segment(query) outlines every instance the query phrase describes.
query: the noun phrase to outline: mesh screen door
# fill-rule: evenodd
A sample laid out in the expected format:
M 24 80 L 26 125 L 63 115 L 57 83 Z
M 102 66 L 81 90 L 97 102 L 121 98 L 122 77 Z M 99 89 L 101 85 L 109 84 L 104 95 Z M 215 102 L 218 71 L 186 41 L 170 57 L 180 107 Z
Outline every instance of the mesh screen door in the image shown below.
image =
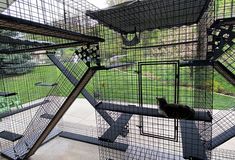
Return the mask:
M 158 103 L 156 97 L 160 98 L 163 97 L 170 103 L 178 103 L 179 72 L 178 61 L 155 61 L 153 62 L 142 62 L 138 63 L 138 70 L 139 76 L 138 74 L 139 86 L 139 103 L 140 107 L 158 108 Z M 140 135 L 148 136 L 176 141 L 178 140 L 178 119 L 174 119 L 162 118 L 158 117 L 140 116 Z

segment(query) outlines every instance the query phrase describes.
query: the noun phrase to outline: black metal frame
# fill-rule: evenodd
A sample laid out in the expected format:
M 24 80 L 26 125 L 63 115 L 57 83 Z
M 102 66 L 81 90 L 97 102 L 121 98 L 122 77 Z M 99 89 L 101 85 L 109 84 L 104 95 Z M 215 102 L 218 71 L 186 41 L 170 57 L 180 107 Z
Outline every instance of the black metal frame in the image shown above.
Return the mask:
M 76 77 L 71 74 L 60 61 L 56 58 L 54 54 L 48 54 L 49 59 L 55 64 L 58 68 L 66 77 L 74 86 L 79 82 L 76 78 Z M 81 93 L 82 93 L 82 94 L 88 101 L 93 107 L 97 105 L 99 103 L 87 92 L 88 91 L 84 88 Z M 109 114 L 101 111 L 99 112 L 106 121 L 111 125 L 114 123 L 114 120 L 108 115 Z
M 235 44 L 233 41 L 233 40 L 235 37 L 235 32 L 233 32 L 233 27 L 235 24 L 235 18 L 227 18 L 223 19 L 219 19 L 214 22 L 208 30 L 207 33 L 209 38 L 208 39 L 208 48 L 210 48 L 209 53 L 208 51 L 207 59 L 211 59 L 215 60 L 217 59 L 224 53 L 231 48 L 231 46 L 235 45 Z M 224 48 L 225 46 L 230 46 L 225 49 L 224 51 Z
M 69 21 L 74 19 L 73 15 L 80 16 L 80 12 L 70 12 L 66 11 L 66 6 L 72 6 L 68 9 L 81 9 L 72 3 L 67 5 L 63 5 L 63 10 L 61 15 L 62 19 L 54 21 L 53 16 L 48 19 L 44 17 L 48 11 L 43 12 L 43 19 L 39 15 L 34 22 L 34 14 L 29 18 L 25 8 L 15 17 L 11 15 L 12 11 L 9 10 L 7 15 L 0 14 L 0 27 L 13 31 L 19 31 L 29 33 L 34 36 L 41 35 L 45 37 L 55 37 L 61 42 L 54 44 L 43 45 L 36 47 L 28 48 L 24 46 L 17 48 L 12 47 L 13 50 L 9 50 L 7 45 L 1 52 L 10 54 L 35 51 L 44 49 L 48 50 L 68 47 L 73 46 L 96 44 L 100 42 L 104 42 L 104 39 L 97 37 L 97 35 L 104 37 L 106 42 L 100 45 L 102 58 L 108 61 L 113 54 L 125 54 L 130 57 L 122 60 L 123 64 L 112 64 L 111 60 L 105 64 L 111 64 L 110 67 L 99 67 L 95 68 L 107 70 L 114 68 L 125 66 L 129 73 L 116 73 L 111 82 L 112 87 L 102 87 L 102 78 L 109 75 L 100 74 L 98 78 L 100 78 L 95 85 L 97 92 L 104 95 L 95 99 L 89 90 L 82 90 L 82 94 L 89 101 L 99 114 L 97 114 L 98 135 L 101 141 L 87 137 L 80 137 L 85 142 L 95 143 L 101 146 L 100 153 L 101 159 L 117 159 L 121 157 L 121 153 L 111 150 L 125 146 L 128 154 L 128 149 L 134 148 L 134 152 L 136 159 L 145 159 L 142 157 L 142 150 L 135 150 L 135 145 L 139 145 L 143 134 L 148 141 L 143 143 L 144 146 L 156 148 L 162 145 L 162 149 L 166 150 L 168 155 L 177 154 L 181 157 L 195 159 L 193 158 L 210 159 L 210 147 L 204 148 L 207 140 L 211 138 L 211 125 L 212 119 L 211 114 L 213 107 L 212 103 L 213 97 L 211 93 L 213 89 L 213 74 L 211 65 L 214 65 L 214 59 L 210 57 L 209 52 L 208 44 L 212 44 L 207 40 L 207 34 L 211 34 L 208 29 L 212 22 L 223 25 L 234 25 L 234 18 L 214 20 L 214 15 L 213 1 L 208 0 L 201 10 L 194 9 L 198 6 L 188 6 L 183 4 L 179 4 L 179 8 L 175 7 L 176 2 L 165 3 L 161 3 L 153 12 L 149 12 L 150 8 L 141 8 L 141 6 L 130 8 L 133 11 L 143 9 L 143 12 L 151 14 L 145 15 L 143 19 L 148 18 L 153 22 L 160 17 L 151 18 L 156 15 L 170 14 L 163 20 L 171 24 L 174 22 L 174 25 L 165 25 L 142 32 L 140 42 L 133 47 L 128 47 L 121 39 L 120 35 L 109 30 L 96 22 L 85 21 L 74 25 L 83 25 L 84 30 L 71 27 L 73 23 Z M 182 103 L 193 106 L 196 111 L 196 116 L 189 120 L 181 120 L 174 119 L 174 124 L 168 126 L 173 127 L 174 137 L 163 137 L 150 133 L 146 133 L 144 129 L 143 116 L 166 118 L 162 120 L 168 122 L 167 117 L 160 115 L 157 109 L 144 106 L 142 94 L 142 80 L 141 73 L 144 65 L 161 65 L 166 59 L 169 60 L 183 60 L 181 61 L 165 61 L 168 65 L 175 65 L 175 74 L 174 103 Z M 43 125 L 46 129 L 45 133 L 43 129 L 33 136 L 39 136 L 35 149 L 53 127 L 62 114 L 58 115 L 52 114 L 54 110 L 48 105 L 40 107 L 48 114 L 38 114 L 39 120 L 46 121 Z M 74 66 L 73 70 L 61 63 L 55 63 L 58 59 L 49 56 L 66 77 L 73 85 L 58 88 L 58 90 L 63 89 L 64 92 L 79 84 L 80 74 Z M 215 67 L 225 77 L 229 75 L 228 79 L 232 77 L 234 83 L 234 79 L 235 69 L 233 68 L 227 71 L 228 67 L 220 61 Z M 92 57 L 94 52 L 96 60 L 100 58 L 96 51 L 83 48 L 78 54 L 83 61 L 86 61 Z M 137 27 L 146 23 L 140 23 L 138 14 L 127 12 L 126 16 L 111 20 L 117 21 L 123 18 L 133 16 L 133 20 Z M 191 7 L 200 15 L 192 22 L 188 17 L 196 15 L 196 12 L 188 13 L 184 11 Z M 226 39 L 221 39 L 225 41 L 211 47 L 214 54 L 217 46 L 217 51 L 221 51 Z M 179 86 L 185 87 L 184 85 L 193 90 L 186 91 L 185 95 L 179 95 Z M 82 7 L 81 12 L 86 20 L 90 18 L 84 15 L 87 9 L 92 11 L 98 8 Z M 126 74 L 124 85 L 130 85 L 121 91 L 116 91 L 123 85 L 120 81 Z M 181 139 L 178 138 L 178 120 L 181 125 Z M 171 9 L 179 13 L 187 14 L 186 16 L 180 15 L 173 15 Z M 213 43 L 226 34 L 225 32 L 218 37 L 214 36 Z M 170 146 L 165 140 L 179 141 Z M 132 114 L 125 120 L 120 119 L 128 113 Z M 74 136 L 68 135 L 72 139 L 79 139 L 79 134 Z M 184 19 L 186 25 L 181 26 L 177 25 Z M 122 27 L 129 27 L 132 23 L 124 23 Z M 139 68 L 138 75 L 131 73 L 137 69 L 135 67 Z M 130 131 L 128 137 L 121 131 Z M 156 144 L 153 138 L 159 138 L 159 142 Z M 148 62 L 149 58 L 160 61 Z M 186 76 L 179 77 L 179 71 Z M 139 84 L 133 83 L 136 79 L 139 80 Z M 58 7 L 55 2 L 50 6 Z M 187 2 L 192 4 L 196 1 L 192 0 Z M 216 52 L 216 59 L 221 57 Z M 206 128 L 205 134 L 200 131 Z M 107 94 L 116 95 L 120 97 L 114 97 Z M 55 23 L 62 24 L 59 28 Z M 94 65 L 100 66 L 100 61 Z M 71 100 L 71 93 L 67 97 Z M 110 145 L 109 150 L 104 147 Z M 207 60 L 203 60 L 206 58 L 206 53 L 208 53 Z M 69 83 L 65 80 L 64 86 Z M 163 9 L 160 14 L 156 12 Z M 115 27 L 111 27 L 105 23 L 109 27 L 115 30 Z M 67 39 L 66 43 L 60 41 Z M 135 28 L 132 33 L 137 33 Z M 138 123 L 140 128 L 135 128 Z M 232 11 L 235 9 L 232 3 Z M 98 98 L 102 102 L 98 104 Z M 27 135 L 34 133 L 29 131 Z M 159 85 L 165 86 L 164 82 Z M 155 158 L 164 159 L 160 156 Z M 178 84 L 182 81 L 185 84 Z M 224 13 L 226 7 L 224 3 Z M 96 30 L 95 27 L 102 28 Z M 121 31 L 116 28 L 116 31 L 125 32 Z M 91 67 L 88 63 L 86 67 Z M 180 67 L 184 67 L 181 72 Z M 150 105 L 155 105 L 152 101 Z M 46 9 L 42 6 L 41 10 Z M 112 134 L 113 130 L 117 133 Z M 228 35 L 234 35 L 234 32 Z M 115 73 L 116 69 L 111 71 Z M 134 114 L 141 116 L 132 116 Z M 207 85 L 208 79 L 210 84 Z M 139 102 L 139 106 L 135 104 Z M 31 140 L 31 136 L 27 139 Z M 140 62 L 137 67 L 137 62 Z M 107 155 L 112 157 L 105 157 Z M 235 57 L 230 55 L 231 58 Z
M 58 68 L 65 76 L 74 86 L 78 83 L 78 81 L 74 75 L 70 73 L 60 61 L 56 58 L 54 54 L 48 54 L 48 56 L 50 59 Z M 93 96 L 89 94 L 89 92 L 84 88 L 81 92 L 81 93 L 95 109 L 96 109 L 96 106 L 99 105 L 99 104 Z M 99 113 L 110 126 L 111 126 L 116 123 L 115 122 L 111 116 L 110 116 L 108 112 L 102 110 L 95 110 Z M 125 137 L 127 132 L 129 131 L 125 128 L 123 128 L 124 132 L 120 132 L 120 136 L 121 135 Z M 100 64 L 96 62 L 98 61 L 96 60 L 100 61 L 99 60 L 99 56 L 96 57 L 98 58 L 97 60 L 95 58 L 95 62 L 97 65 L 101 65 Z M 110 68 L 102 67 L 99 69 L 104 69 L 104 70 L 108 69 L 112 69 L 112 67 Z M 90 63 L 90 61 L 88 65 L 89 67 Z M 77 50 L 76 52 L 78 52 Z M 96 51 L 95 53 L 97 53 Z M 87 56 L 89 56 L 88 54 Z
M 42 134 L 38 135 L 37 139 L 36 140 L 33 144 L 29 151 L 24 155 L 23 154 L 23 158 L 28 158 L 35 153 L 35 152 L 40 146 L 59 121 L 77 97 L 92 77 L 96 72 L 97 71 L 97 67 L 92 67 L 87 69 L 81 78 L 79 82 L 72 91 L 69 95 L 67 99 L 64 101 L 62 105 L 51 120 L 48 124 L 44 130 Z
M 99 137 L 99 140 L 107 142 L 111 142 L 112 143 L 116 140 L 118 136 L 123 134 L 123 133 L 126 128 L 125 126 L 127 125 L 132 116 L 132 114 L 127 114 L 123 113 L 125 114 L 121 114 L 115 122 L 115 123 L 110 126 L 104 133 L 103 135 Z
M 172 65 L 174 66 L 175 78 L 175 82 L 174 99 L 174 103 L 176 104 L 178 103 L 179 89 L 179 61 L 153 61 L 149 62 L 139 62 L 138 65 L 138 73 L 139 91 L 139 106 L 141 107 L 145 107 L 143 106 L 142 89 L 142 70 L 143 66 L 150 65 L 163 65 L 161 64 L 168 65 Z M 178 119 L 174 119 L 174 133 L 173 137 L 162 136 L 153 134 L 154 133 L 148 133 L 144 131 L 144 121 L 143 123 L 144 116 L 140 115 L 140 124 L 139 126 L 140 130 L 140 134 L 142 135 L 151 137 L 164 139 L 173 141 L 177 142 L 178 140 Z
M 63 131 L 59 136 L 63 138 L 67 138 L 73 140 L 87 143 L 100 146 L 101 144 L 100 140 L 97 138 L 91 137 L 84 135 L 76 134 L 71 132 Z M 112 145 L 109 144 L 111 143 L 105 142 L 107 143 L 102 143 L 102 146 L 112 149 L 118 150 L 124 152 L 127 150 L 128 146 L 128 144 L 121 143 L 117 142 L 112 143 Z

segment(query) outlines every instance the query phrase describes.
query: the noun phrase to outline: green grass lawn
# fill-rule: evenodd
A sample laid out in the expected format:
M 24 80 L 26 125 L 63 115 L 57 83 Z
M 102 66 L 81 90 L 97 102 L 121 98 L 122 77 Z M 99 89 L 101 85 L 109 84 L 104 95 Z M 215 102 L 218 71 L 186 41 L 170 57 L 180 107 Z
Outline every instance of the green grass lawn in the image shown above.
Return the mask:
M 226 94 L 230 95 L 234 95 L 235 97 L 235 87 L 231 84 L 222 76 L 216 71 L 215 70 L 214 83 L 214 88 L 215 92 Z
M 120 71 L 110 72 L 100 71 L 99 81 L 100 83 L 96 85 L 101 92 L 101 99 L 104 98 L 107 100 L 122 100 L 128 102 L 138 103 L 138 86 L 137 75 L 129 72 L 129 71 L 124 72 Z M 173 96 L 173 86 L 169 87 L 169 84 L 165 85 L 165 86 L 159 83 L 159 79 L 163 81 L 165 80 L 160 77 L 154 80 L 153 77 L 145 77 L 141 80 L 143 84 L 150 84 L 151 87 L 147 88 L 148 87 L 143 87 L 143 95 L 144 103 L 148 104 L 149 103 L 155 103 L 155 96 L 163 93 L 166 95 L 172 95 L 172 96 L 167 97 L 168 101 L 172 102 L 173 100 L 171 99 Z M 218 94 L 214 93 L 214 109 L 225 109 L 231 107 L 235 105 L 235 97 Z M 197 103 L 193 102 L 193 93 L 190 87 L 181 86 L 179 93 L 179 100 L 181 103 L 186 104 L 190 106 L 195 105 L 196 108 Z M 198 100 L 200 97 L 198 94 Z M 202 94 L 202 99 L 204 96 Z M 228 82 L 224 82 L 225 84 Z M 200 95 L 200 90 L 199 93 Z
M 214 102 L 214 109 L 226 109 L 230 108 L 235 107 L 235 97 L 226 96 L 217 94 L 215 92 L 213 100 Z
M 13 76 L 5 78 L 4 78 L 0 80 L 0 90 L 2 91 L 9 92 L 13 92 L 17 93 L 17 95 L 12 97 L 10 97 L 7 99 L 13 98 L 13 99 L 17 96 L 21 103 L 22 104 L 41 98 L 46 96 L 50 89 L 50 87 L 43 87 L 35 86 L 35 83 L 40 82 L 51 83 L 55 82 L 59 74 L 59 70 L 56 67 L 52 66 L 44 66 L 42 67 L 36 67 L 30 72 L 25 74 L 12 77 Z
M 26 74 L 17 76 L 4 78 L 0 80 L 0 91 L 14 92 L 18 93 L 17 97 L 12 97 L 14 102 L 14 99 L 18 99 L 21 104 L 45 97 L 51 89 L 50 87 L 41 87 L 35 86 L 35 83 L 40 82 L 52 83 L 56 82 L 60 72 L 55 66 L 45 66 L 41 67 L 36 67 L 30 72 Z M 92 82 L 88 84 L 87 88 L 91 88 L 95 86 L 94 90 L 98 89 L 101 99 L 108 100 L 120 100 L 128 102 L 138 103 L 139 95 L 138 77 L 136 73 L 133 73 L 133 68 L 131 73 L 129 69 L 124 71 L 116 70 L 111 72 L 109 71 L 99 71 L 100 76 L 96 76 L 99 80 L 100 83 L 94 85 Z M 150 104 L 155 102 L 156 95 L 161 97 L 161 94 L 168 95 L 170 97 L 166 97 L 168 101 L 173 102 L 174 92 L 174 85 L 168 84 L 169 78 L 173 78 L 171 77 L 172 71 L 160 70 L 162 71 L 156 72 L 152 75 L 146 75 L 142 78 L 143 88 L 142 94 L 143 96 L 143 103 Z M 214 94 L 214 109 L 223 109 L 231 107 L 235 105 L 235 97 L 218 94 Z M 191 88 L 186 86 L 181 86 L 179 91 L 180 97 L 180 102 L 189 105 L 193 105 L 193 93 Z M 223 78 L 216 74 L 215 80 L 219 81 L 221 86 L 227 90 L 231 92 L 235 92 L 233 87 L 228 85 L 228 84 Z M 181 79 L 190 84 L 191 83 L 187 75 L 182 75 Z M 0 112 L 4 112 L 6 108 L 2 105 L 0 108 Z M 160 77 L 159 74 L 169 75 L 165 77 Z M 145 68 L 143 70 L 149 70 L 151 69 Z M 5 100 L 0 100 L 2 102 Z M 15 107 L 14 105 L 11 106 Z

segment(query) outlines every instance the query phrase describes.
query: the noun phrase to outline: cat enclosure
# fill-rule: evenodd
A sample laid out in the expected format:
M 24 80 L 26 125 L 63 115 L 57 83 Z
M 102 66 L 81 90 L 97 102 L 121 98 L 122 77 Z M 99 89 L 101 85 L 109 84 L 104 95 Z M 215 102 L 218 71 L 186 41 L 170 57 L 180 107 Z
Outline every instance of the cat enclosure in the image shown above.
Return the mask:
M 99 158 L 103 160 L 130 159 L 221 159 L 225 157 L 233 159 L 234 155 L 233 151 L 218 149 L 221 144 L 232 138 L 235 134 L 234 124 L 232 120 L 234 116 L 234 108 L 213 114 L 214 86 L 214 77 L 215 71 L 223 77 L 225 81 L 234 87 L 235 82 L 234 49 L 235 1 L 223 0 L 223 3 L 218 0 L 172 0 L 158 1 L 154 0 L 128 1 L 103 9 L 99 9 L 84 0 L 75 1 L 45 0 L 28 1 L 24 0 L 0 2 L 0 26 L 1 45 L 0 54 L 0 99 L 0 150 L 3 156 L 13 159 L 22 159 L 27 158 L 34 154 L 41 144 L 58 135 L 62 137 L 89 143 L 99 145 Z M 94 137 L 87 136 L 57 128 L 60 120 L 64 114 L 80 94 L 96 109 L 96 124 L 97 132 Z M 168 103 L 187 105 L 195 111 L 194 116 L 187 119 L 169 118 L 160 111 L 158 102 L 156 98 L 164 98 Z

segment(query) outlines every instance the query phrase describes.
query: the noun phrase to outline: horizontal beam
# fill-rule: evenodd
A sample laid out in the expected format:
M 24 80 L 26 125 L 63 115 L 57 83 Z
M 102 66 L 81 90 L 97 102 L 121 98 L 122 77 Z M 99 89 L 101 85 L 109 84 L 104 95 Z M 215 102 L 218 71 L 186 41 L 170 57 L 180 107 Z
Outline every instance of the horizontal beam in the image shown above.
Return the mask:
M 91 43 L 103 42 L 105 40 L 104 39 L 97 37 L 85 35 L 80 33 L 67 30 L 66 30 L 52 26 L 49 25 L 27 20 L 24 19 L 11 16 L 2 14 L 0 14 L 0 28 L 6 29 L 9 30 L 13 30 L 21 32 L 36 34 L 41 35 L 48 36 L 65 39 L 76 41 L 78 42 Z
M 108 103 L 99 103 L 95 108 L 98 110 L 106 110 L 110 111 L 126 113 L 140 115 L 147 116 L 158 117 L 165 118 L 169 118 L 159 113 L 159 110 L 155 108 L 139 107 L 138 107 L 134 105 L 124 105 Z M 210 113 L 202 111 L 195 111 L 195 116 L 191 119 L 186 119 L 189 120 L 194 120 L 210 122 L 212 121 L 212 117 L 211 117 Z
M 121 143 L 117 142 L 113 143 L 103 143 L 101 144 L 99 140 L 98 139 L 98 138 L 91 137 L 83 135 L 63 131 L 60 135 L 60 137 L 67 138 L 69 139 L 78 141 L 87 143 L 95 145 L 97 145 L 108 148 L 117 150 L 125 152 L 127 150 L 128 146 L 128 144 Z

